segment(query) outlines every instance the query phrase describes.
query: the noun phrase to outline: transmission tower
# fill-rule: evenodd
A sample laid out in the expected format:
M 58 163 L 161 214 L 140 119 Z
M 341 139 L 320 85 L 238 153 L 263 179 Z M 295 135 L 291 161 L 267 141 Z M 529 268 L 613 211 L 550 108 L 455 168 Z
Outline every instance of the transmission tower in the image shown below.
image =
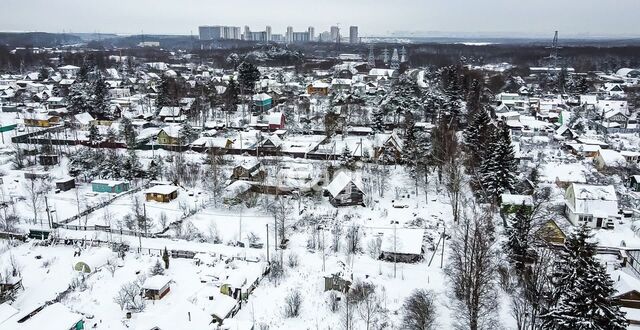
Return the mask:
M 368 64 L 370 68 L 375 68 L 375 60 L 374 47 L 372 43 L 370 46 L 368 58 Z
M 392 55 L 391 60 L 390 68 L 396 70 L 400 68 L 400 61 L 397 48 L 395 48 Z
M 400 63 L 404 63 L 408 61 L 407 54 L 407 52 L 404 46 L 401 48 L 400 55 Z
M 558 62 L 560 58 L 559 54 L 559 50 L 563 47 L 559 47 L 558 42 L 558 31 L 555 31 L 554 37 L 552 43 L 552 45 L 546 49 L 550 49 L 550 56 L 546 58 L 548 58 L 552 64 L 554 68 L 558 68 Z
M 383 61 L 385 65 L 385 66 L 389 64 L 389 52 L 387 48 L 386 47 L 383 51 Z

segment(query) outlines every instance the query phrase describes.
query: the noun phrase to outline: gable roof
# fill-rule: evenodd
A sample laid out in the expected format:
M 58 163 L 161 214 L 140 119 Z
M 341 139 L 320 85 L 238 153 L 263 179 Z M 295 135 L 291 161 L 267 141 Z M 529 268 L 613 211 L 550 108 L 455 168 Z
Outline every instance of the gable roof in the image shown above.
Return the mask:
M 574 195 L 576 199 L 583 200 L 598 200 L 617 201 L 617 198 L 614 187 L 611 185 L 591 185 L 585 184 L 573 183 Z
M 363 191 L 362 184 L 360 178 L 356 174 L 352 173 L 353 178 L 344 172 L 339 172 L 334 178 L 331 182 L 325 189 L 333 196 L 331 197 L 336 197 L 349 183 L 353 183 L 360 191 Z

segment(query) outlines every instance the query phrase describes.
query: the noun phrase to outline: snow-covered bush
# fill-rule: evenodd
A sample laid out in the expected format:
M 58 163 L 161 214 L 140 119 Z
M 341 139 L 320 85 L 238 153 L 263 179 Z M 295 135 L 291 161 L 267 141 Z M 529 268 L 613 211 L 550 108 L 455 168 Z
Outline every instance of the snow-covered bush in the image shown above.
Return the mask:
M 163 275 L 164 273 L 164 268 L 158 259 L 156 261 L 152 267 L 151 267 L 149 272 L 151 276 L 158 275 Z
M 338 311 L 340 306 L 339 303 L 338 294 L 334 291 L 330 291 L 327 296 L 327 300 L 328 306 L 330 311 L 334 313 Z
M 299 264 L 299 256 L 294 252 L 290 252 L 287 259 L 287 265 L 291 268 L 297 268 L 297 267 Z
M 285 317 L 290 318 L 299 316 L 303 299 L 301 294 L 299 290 L 295 289 L 286 296 L 285 299 L 284 313 Z
M 273 260 L 271 263 L 270 271 L 269 272 L 268 277 L 271 282 L 277 285 L 278 285 L 280 281 L 284 275 L 284 270 L 283 266 L 280 262 L 279 260 Z

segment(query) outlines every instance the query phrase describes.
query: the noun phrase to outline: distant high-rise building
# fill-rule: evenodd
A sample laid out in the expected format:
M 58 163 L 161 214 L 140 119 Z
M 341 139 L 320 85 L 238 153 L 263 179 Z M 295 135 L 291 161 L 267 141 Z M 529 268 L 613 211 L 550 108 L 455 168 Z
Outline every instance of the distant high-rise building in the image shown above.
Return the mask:
M 248 41 L 252 40 L 252 38 L 250 28 L 249 26 L 245 25 L 244 30 L 244 40 L 248 40 Z
M 310 26 L 309 28 L 308 26 L 309 41 L 315 41 L 315 31 L 314 27 Z
M 326 31 L 320 34 L 318 39 L 319 39 L 320 42 L 330 42 L 331 40 L 331 36 L 330 32 Z
M 240 27 L 226 26 L 199 26 L 199 34 L 200 40 L 210 40 L 233 39 L 241 39 L 241 31 Z
M 338 26 L 331 26 L 330 30 L 331 36 L 331 41 L 334 42 L 340 42 L 340 30 Z
M 292 43 L 293 41 L 293 27 L 289 26 L 286 29 L 286 42 L 288 43 Z
M 265 30 L 266 38 L 265 42 L 271 42 L 272 40 L 272 30 L 271 26 L 266 26 Z
M 358 27 L 356 26 L 352 26 L 350 27 L 349 42 L 353 44 L 358 43 L 359 43 L 358 31 Z

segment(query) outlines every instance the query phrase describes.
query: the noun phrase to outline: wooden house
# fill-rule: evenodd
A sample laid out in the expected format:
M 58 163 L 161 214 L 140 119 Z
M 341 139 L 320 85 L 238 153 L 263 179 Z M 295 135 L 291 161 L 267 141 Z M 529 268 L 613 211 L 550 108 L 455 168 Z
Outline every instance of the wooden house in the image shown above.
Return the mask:
M 167 294 L 170 292 L 170 284 L 171 280 L 168 276 L 160 275 L 155 275 L 146 279 L 142 285 L 143 295 L 146 299 L 155 300 L 159 300 L 163 298 Z
M 320 81 L 316 81 L 307 86 L 307 94 L 312 95 L 327 96 L 329 93 L 330 84 L 325 82 Z
M 500 197 L 500 207 L 501 214 L 515 214 L 520 208 L 525 207 L 529 212 L 533 206 L 533 196 L 529 195 L 502 194 Z
M 283 112 L 273 112 L 267 115 L 268 127 L 270 131 L 284 129 L 286 120 L 285 116 Z
M 536 236 L 544 241 L 549 244 L 563 245 L 565 242 L 567 236 L 565 232 L 567 230 L 562 228 L 561 227 L 556 220 L 549 220 L 536 230 L 535 235 Z
M 92 191 L 95 192 L 120 193 L 129 190 L 129 183 L 124 181 L 110 180 L 94 180 L 91 182 L 92 186 Z
M 324 277 L 324 291 L 328 291 L 332 290 L 344 293 L 348 292 L 352 283 L 351 279 L 344 276 L 342 272 L 335 272 L 337 273 L 327 274 Z
M 34 115 L 23 119 L 25 125 L 32 127 L 50 127 L 55 125 L 59 123 L 60 119 L 58 116 L 46 115 L 42 115 Z
M 41 165 L 46 166 L 58 165 L 59 161 L 58 155 L 52 154 L 40 154 L 42 155 L 38 155 L 38 161 Z
M 424 249 L 423 245 L 424 235 L 424 229 L 416 228 L 398 228 L 386 230 L 382 238 L 381 249 L 380 248 L 381 254 L 380 258 L 384 260 L 411 263 L 419 261 L 423 258 Z
M 329 200 L 332 205 L 337 207 L 342 206 L 360 205 L 365 206 L 364 201 L 364 193 L 360 179 L 356 177 L 353 178 L 344 172 L 339 172 L 326 188 L 326 191 L 329 196 Z
M 159 112 L 158 117 L 163 121 L 179 121 L 180 118 L 182 118 L 182 111 L 180 107 L 175 107 L 163 106 Z
M 180 132 L 180 128 L 176 126 L 168 126 L 161 129 L 157 136 L 158 144 L 169 145 L 181 145 Z
M 637 192 L 640 192 L 640 175 L 634 175 L 629 178 L 629 187 L 633 190 Z
M 375 137 L 376 145 L 374 148 L 374 158 L 386 163 L 397 163 L 401 161 L 402 157 L 403 145 L 403 141 L 394 133 L 390 134 L 377 134 Z
M 11 296 L 18 290 L 23 287 L 22 284 L 22 278 L 19 276 L 14 276 L 8 273 L 8 276 L 3 276 L 0 280 L 0 299 Z M 3 320 L 0 320 L 0 324 L 1 322 Z
M 262 167 L 262 165 L 259 161 L 255 160 L 248 160 L 235 167 L 232 174 L 231 179 L 234 180 L 257 181 L 263 181 L 266 176 L 266 173 Z
M 235 205 L 241 203 L 251 192 L 253 185 L 251 182 L 240 180 L 235 181 L 224 189 L 222 195 L 223 203 L 229 205 Z
M 263 150 L 263 151 L 268 150 L 279 150 L 281 147 L 283 142 L 281 138 L 274 134 L 266 137 L 259 143 L 259 148 Z
M 177 198 L 178 194 L 178 187 L 171 185 L 155 185 L 145 191 L 146 201 L 155 201 L 165 203 L 167 203 Z
M 75 188 L 75 178 L 71 177 L 67 178 L 61 179 L 55 182 L 56 186 L 56 189 L 58 189 L 61 191 L 67 191 L 71 189 Z

